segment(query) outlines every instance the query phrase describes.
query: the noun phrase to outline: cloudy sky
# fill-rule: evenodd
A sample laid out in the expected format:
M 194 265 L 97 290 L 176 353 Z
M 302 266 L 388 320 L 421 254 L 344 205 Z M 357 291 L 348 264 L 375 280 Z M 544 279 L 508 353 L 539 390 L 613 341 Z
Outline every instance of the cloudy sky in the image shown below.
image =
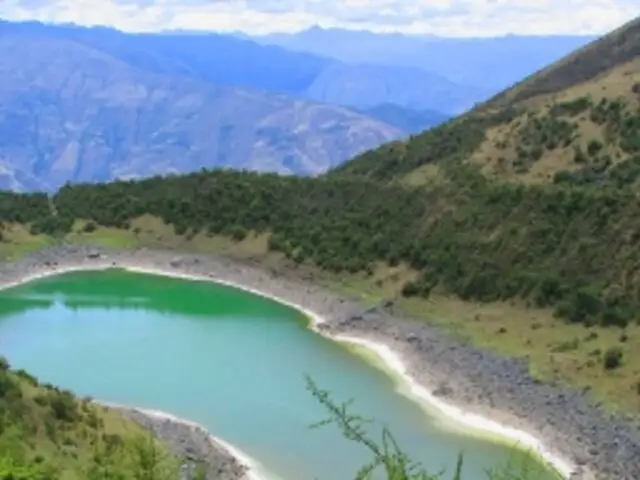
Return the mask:
M 171 29 L 230 31 L 237 30 L 258 34 L 276 31 L 296 31 L 316 24 L 325 27 L 341 27 L 382 31 L 397 31 L 409 33 L 428 33 L 451 36 L 498 35 L 508 33 L 544 34 L 557 33 L 604 33 L 640 15 L 640 0 L 0 0 L 0 17 L 13 20 L 34 19 L 51 22 L 71 22 L 87 25 L 107 25 L 130 31 L 151 31 Z

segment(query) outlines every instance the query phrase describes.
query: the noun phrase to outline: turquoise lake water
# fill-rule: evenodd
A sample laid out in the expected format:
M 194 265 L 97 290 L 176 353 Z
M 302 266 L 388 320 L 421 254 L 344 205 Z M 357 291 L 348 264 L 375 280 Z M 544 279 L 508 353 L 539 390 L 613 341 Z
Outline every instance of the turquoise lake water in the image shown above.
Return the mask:
M 334 426 L 312 431 L 308 426 L 327 417 L 324 410 L 305 388 L 304 374 L 308 374 L 338 402 L 354 398 L 353 412 L 376 420 L 369 430 L 377 440 L 383 424 L 389 427 L 403 448 L 432 471 L 451 470 L 459 451 L 465 451 L 464 480 L 485 480 L 485 470 L 511 460 L 520 461 L 525 455 L 500 444 L 443 427 L 436 416 L 397 392 L 392 378 L 345 347 L 310 331 L 303 314 L 274 301 L 218 284 L 112 270 L 68 273 L 42 279 L 0 292 L 0 354 L 8 358 L 14 368 L 24 368 L 42 380 L 100 400 L 162 410 L 196 421 L 259 461 L 272 478 L 287 480 L 351 480 L 360 466 L 372 459 L 361 447 L 344 440 Z

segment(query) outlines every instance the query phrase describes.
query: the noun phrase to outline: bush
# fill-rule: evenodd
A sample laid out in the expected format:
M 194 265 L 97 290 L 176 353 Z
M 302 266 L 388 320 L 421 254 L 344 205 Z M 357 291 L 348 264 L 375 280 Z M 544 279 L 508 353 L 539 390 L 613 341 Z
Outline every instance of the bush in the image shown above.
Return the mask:
M 418 296 L 420 293 L 420 286 L 418 282 L 414 281 L 410 281 L 406 283 L 405 283 L 403 287 L 401 292 L 403 296 L 407 297 L 411 297 Z
M 247 237 L 248 233 L 246 229 L 241 226 L 237 225 L 233 225 L 229 230 L 229 235 L 233 240 L 237 241 L 241 241 L 245 239 Z
M 76 420 L 77 412 L 74 396 L 69 392 L 51 392 L 49 399 L 49 404 L 53 412 L 54 418 L 64 422 L 70 422 Z
M 72 229 L 74 218 L 67 216 L 55 215 L 47 215 L 49 216 L 39 218 L 33 222 L 30 228 L 30 233 L 34 235 L 44 234 L 54 236 L 69 233 Z
M 608 370 L 612 370 L 617 368 L 622 365 L 623 352 L 620 347 L 612 347 L 607 349 L 604 355 L 604 367 Z
M 594 156 L 598 154 L 603 147 L 603 145 L 600 141 L 596 140 L 591 140 L 593 141 L 590 141 L 587 147 L 587 151 L 590 156 Z

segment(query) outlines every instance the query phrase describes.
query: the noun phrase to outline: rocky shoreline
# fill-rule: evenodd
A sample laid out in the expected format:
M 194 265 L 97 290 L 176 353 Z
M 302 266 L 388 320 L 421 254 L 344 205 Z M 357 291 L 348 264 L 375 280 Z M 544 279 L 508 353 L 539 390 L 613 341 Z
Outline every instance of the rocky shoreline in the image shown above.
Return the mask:
M 242 464 L 225 446 L 221 444 L 203 428 L 193 423 L 156 412 L 130 407 L 102 404 L 104 408 L 117 412 L 124 417 L 132 420 L 152 432 L 159 439 L 165 443 L 178 458 L 185 459 L 181 467 L 180 480 L 196 480 L 200 468 L 204 467 L 207 480 L 247 480 L 248 467 Z
M 222 257 L 140 249 L 129 251 L 114 251 L 85 246 L 68 245 L 44 249 L 17 262 L 0 265 L 0 284 L 7 285 L 45 274 L 72 268 L 133 267 L 166 271 L 178 275 L 193 275 L 215 280 L 233 282 L 303 306 L 327 319 L 319 328 L 323 333 L 349 335 L 386 344 L 403 358 L 412 376 L 436 395 L 466 410 L 528 432 L 540 439 L 557 454 L 572 461 L 578 469 L 572 478 L 588 480 L 594 478 L 625 480 L 640 479 L 640 426 L 629 418 L 614 417 L 589 404 L 586 392 L 540 383 L 531 378 L 526 362 L 522 359 L 506 358 L 469 345 L 462 345 L 427 324 L 407 318 L 395 311 L 391 300 L 375 308 L 366 308 L 354 301 L 345 299 L 297 276 L 294 272 L 273 273 L 256 266 Z

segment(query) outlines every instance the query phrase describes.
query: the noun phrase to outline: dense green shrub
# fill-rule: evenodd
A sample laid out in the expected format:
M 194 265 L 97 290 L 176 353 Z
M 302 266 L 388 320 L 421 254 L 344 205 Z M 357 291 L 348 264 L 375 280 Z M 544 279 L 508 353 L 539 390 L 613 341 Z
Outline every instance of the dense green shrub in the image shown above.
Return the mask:
M 618 368 L 622 363 L 623 353 L 621 347 L 612 347 L 605 351 L 604 358 L 604 367 L 608 370 L 612 370 Z
M 53 236 L 67 233 L 71 231 L 74 222 L 73 218 L 69 216 L 53 215 L 49 215 L 47 216 L 36 219 L 31 225 L 30 232 L 35 235 L 44 234 Z
M 8 222 L 27 223 L 51 214 L 49 200 L 46 194 L 36 193 L 23 194 L 0 191 L 0 222 Z
M 437 186 L 412 188 L 349 177 L 293 178 L 274 175 L 225 171 L 202 172 L 181 177 L 156 178 L 133 182 L 116 182 L 106 185 L 77 185 L 64 187 L 55 198 L 56 209 L 63 218 L 79 218 L 109 226 L 125 223 L 144 213 L 159 216 L 180 234 L 202 231 L 241 240 L 250 232 L 269 233 L 268 248 L 281 252 L 297 263 L 307 262 L 332 272 L 368 272 L 381 260 L 393 265 L 404 262 L 421 273 L 417 280 L 404 286 L 403 294 L 426 296 L 436 287 L 470 300 L 490 302 L 518 297 L 531 298 L 536 305 L 555 308 L 558 315 L 572 322 L 622 326 L 637 318 L 639 284 L 618 282 L 640 262 L 637 245 L 640 240 L 640 202 L 632 191 L 623 190 L 565 187 L 565 182 L 575 186 L 580 172 L 560 172 L 556 177 L 559 186 L 531 186 L 491 183 L 471 168 L 458 168 L 450 174 L 450 181 Z M 625 249 L 610 250 L 624 241 Z M 618 166 L 619 178 L 627 179 Z M 595 163 L 590 171 L 598 171 Z

